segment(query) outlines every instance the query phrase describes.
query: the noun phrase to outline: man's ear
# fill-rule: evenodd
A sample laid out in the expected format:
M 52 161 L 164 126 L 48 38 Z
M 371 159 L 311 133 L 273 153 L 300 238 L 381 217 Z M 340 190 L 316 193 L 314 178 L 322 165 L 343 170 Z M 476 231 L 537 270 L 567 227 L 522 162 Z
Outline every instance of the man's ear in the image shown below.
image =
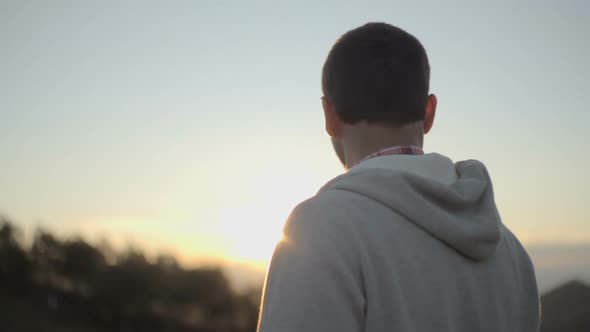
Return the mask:
M 423 132 L 426 134 L 432 129 L 434 123 L 437 105 L 437 99 L 435 95 L 431 93 L 428 97 L 425 111 L 424 124 Z
M 342 123 L 338 115 L 335 110 L 334 105 L 325 95 L 322 99 L 322 105 L 324 113 L 325 119 L 325 129 L 330 137 L 335 137 L 339 136 L 342 129 Z

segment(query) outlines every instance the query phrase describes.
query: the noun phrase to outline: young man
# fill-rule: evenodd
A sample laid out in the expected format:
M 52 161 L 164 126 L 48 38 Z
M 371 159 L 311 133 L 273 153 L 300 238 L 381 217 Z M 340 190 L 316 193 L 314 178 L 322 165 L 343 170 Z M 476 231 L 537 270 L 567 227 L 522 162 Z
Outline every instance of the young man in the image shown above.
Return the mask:
M 401 29 L 382 23 L 370 23 L 345 33 L 333 46 L 324 65 L 322 78 L 325 125 L 338 156 L 348 171 L 325 185 L 317 195 L 295 208 L 284 228 L 285 239 L 277 246 L 267 276 L 259 325 L 259 332 L 410 332 L 537 331 L 539 324 L 539 300 L 533 266 L 521 244 L 502 222 L 495 204 L 490 178 L 483 164 L 473 159 L 456 163 L 438 153 L 422 153 L 423 136 L 433 127 L 437 100 L 429 91 L 429 64 L 425 50 L 417 39 Z

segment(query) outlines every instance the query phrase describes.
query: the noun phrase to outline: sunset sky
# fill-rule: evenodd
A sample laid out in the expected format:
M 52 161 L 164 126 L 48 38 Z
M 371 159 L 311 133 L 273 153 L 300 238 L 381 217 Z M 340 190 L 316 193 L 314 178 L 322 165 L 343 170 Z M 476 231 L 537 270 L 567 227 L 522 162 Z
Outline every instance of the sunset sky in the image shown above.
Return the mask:
M 0 1 L 0 212 L 29 229 L 39 225 L 64 234 L 82 234 L 95 239 L 106 237 L 118 243 L 131 242 L 153 250 L 168 250 L 190 262 L 206 256 L 265 264 L 279 235 L 282 225 L 294 205 L 315 193 L 326 181 L 342 172 L 324 130 L 320 99 L 320 69 L 330 47 L 342 33 L 369 21 L 385 21 L 405 29 L 420 39 L 429 53 L 432 70 L 431 91 L 438 95 L 439 105 L 434 131 L 426 137 L 425 151 L 443 153 L 455 160 L 480 158 L 489 168 L 502 218 L 529 249 L 544 279 L 566 266 L 579 275 L 590 276 L 590 202 L 589 105 L 590 49 L 590 1 L 498 1 L 491 3 L 424 1 L 406 3 L 387 1 L 347 5 L 340 1 L 294 1 L 290 6 L 273 1 Z

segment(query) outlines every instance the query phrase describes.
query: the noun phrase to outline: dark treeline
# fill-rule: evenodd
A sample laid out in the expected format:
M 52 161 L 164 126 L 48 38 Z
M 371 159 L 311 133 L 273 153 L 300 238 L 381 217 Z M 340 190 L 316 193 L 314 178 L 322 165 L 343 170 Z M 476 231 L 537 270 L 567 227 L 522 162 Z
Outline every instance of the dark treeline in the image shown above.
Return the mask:
M 260 290 L 243 293 L 234 292 L 222 271 L 217 268 L 200 268 L 188 269 L 180 266 L 173 257 L 165 256 L 150 261 L 141 251 L 133 250 L 114 252 L 108 245 L 100 246 L 92 245 L 81 238 L 61 239 L 46 231 L 37 230 L 32 240 L 25 244 L 20 229 L 5 219 L 0 217 L 0 311 L 2 315 L 0 330 L 26 332 L 83 331 L 209 331 L 230 332 L 255 331 L 258 312 Z

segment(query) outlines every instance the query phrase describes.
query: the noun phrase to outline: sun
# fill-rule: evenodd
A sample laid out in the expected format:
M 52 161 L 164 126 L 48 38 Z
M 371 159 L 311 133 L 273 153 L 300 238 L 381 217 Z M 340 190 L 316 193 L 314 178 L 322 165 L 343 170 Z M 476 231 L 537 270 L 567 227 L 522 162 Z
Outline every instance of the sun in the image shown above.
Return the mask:
M 317 170 L 294 165 L 280 164 L 271 160 L 268 165 L 259 169 L 242 169 L 243 174 L 250 174 L 243 178 L 241 182 L 233 184 L 232 192 L 225 192 L 223 204 L 217 205 L 209 224 L 211 228 L 209 234 L 215 234 L 216 250 L 226 259 L 245 261 L 260 266 L 264 266 L 270 261 L 275 247 L 282 238 L 284 225 L 293 209 L 301 202 L 313 196 L 316 190 L 324 179 Z
M 218 240 L 222 241 L 223 255 L 230 259 L 248 262 L 254 265 L 266 265 L 272 256 L 275 246 L 282 238 L 282 228 L 289 214 L 292 207 L 286 204 L 264 206 L 261 204 L 249 204 L 251 205 L 234 206 L 221 209 L 215 222 L 215 230 Z

